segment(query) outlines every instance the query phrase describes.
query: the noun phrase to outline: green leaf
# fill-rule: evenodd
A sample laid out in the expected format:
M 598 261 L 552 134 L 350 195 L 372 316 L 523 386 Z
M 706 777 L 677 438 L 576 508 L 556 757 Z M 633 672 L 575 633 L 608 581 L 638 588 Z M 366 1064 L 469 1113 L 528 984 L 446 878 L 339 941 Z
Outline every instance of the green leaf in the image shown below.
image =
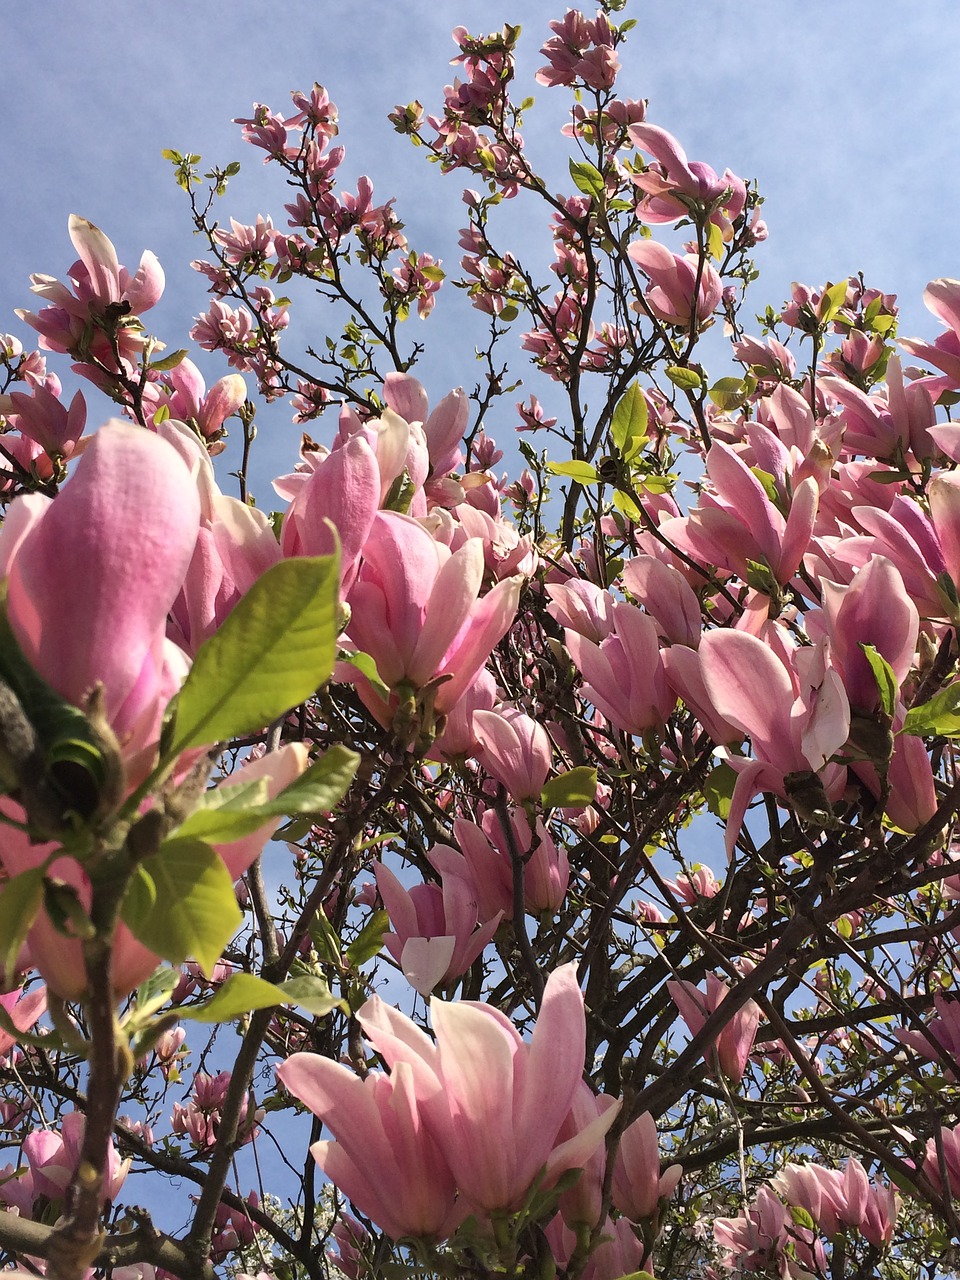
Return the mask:
M 919 736 L 935 735 L 946 737 L 960 736 L 960 681 L 956 681 L 940 691 L 929 701 L 908 711 L 903 726 L 903 733 Z
M 719 379 L 710 389 L 708 393 L 712 402 L 724 412 L 730 412 L 740 407 L 756 387 L 756 379 L 748 374 L 745 378 L 727 377 Z
M 592 464 L 576 460 L 566 462 L 547 462 L 547 470 L 552 474 L 569 478 L 582 485 L 596 484 L 599 478 L 596 468 Z
M 672 383 L 680 389 L 686 391 L 693 391 L 699 389 L 702 385 L 703 380 L 699 372 L 691 367 L 675 366 L 668 366 L 665 370 L 666 375 Z
M 37 916 L 43 899 L 43 889 L 46 863 L 18 874 L 8 880 L 0 891 L 0 978 L 6 983 L 10 982 L 15 972 L 17 958 L 29 930 Z
M 289 979 L 278 985 L 278 989 L 282 991 L 286 999 L 318 1017 L 327 1016 L 334 1008 L 339 1008 L 348 1015 L 350 1011 L 345 1001 L 333 996 L 325 982 L 319 976 L 303 975 Z
M 380 676 L 375 661 L 372 656 L 364 652 L 357 652 L 353 653 L 340 649 L 338 656 L 338 660 L 349 663 L 354 666 L 369 682 L 377 694 L 387 702 L 391 692 Z
M 592 804 L 596 798 L 597 780 L 597 769 L 585 766 L 578 766 L 547 781 L 542 790 L 540 799 L 544 808 L 579 808 Z
M 188 353 L 185 349 L 178 349 L 168 355 L 157 361 L 151 361 L 150 365 L 150 369 L 154 371 L 168 371 L 178 367 L 181 362 L 185 359 Z
M 713 259 L 718 262 L 722 260 L 724 253 L 724 244 L 721 228 L 716 224 L 711 222 L 707 224 L 706 231 L 706 246 L 709 256 Z
M 754 466 L 749 469 L 758 481 L 759 481 L 764 490 L 766 496 L 771 503 L 775 506 L 779 504 L 780 496 L 777 491 L 775 477 L 771 474 L 758 466 Z
M 641 451 L 647 439 L 648 409 L 646 399 L 638 383 L 634 382 L 625 392 L 613 413 L 611 423 L 611 434 L 614 444 L 626 463 L 632 461 Z
M 223 843 L 239 839 L 263 826 L 272 819 L 300 814 L 320 815 L 329 811 L 341 798 L 352 780 L 359 762 L 359 756 L 340 745 L 332 748 L 292 783 L 270 799 L 266 779 L 234 783 L 227 779 L 217 787 L 205 793 L 201 804 L 176 831 L 177 838 L 195 838 L 211 843 Z
M 508 303 L 502 308 L 497 317 L 498 320 L 504 323 L 509 323 L 516 319 L 519 314 L 519 309 L 514 303 Z
M 816 1224 L 810 1213 L 803 1206 L 790 1205 L 789 1210 L 794 1223 L 799 1226 L 811 1230 L 816 1230 Z
M 208 844 L 200 840 L 172 838 L 166 841 L 157 853 L 145 858 L 132 877 L 121 906 L 121 917 L 139 941 L 163 958 L 178 966 L 190 957 L 195 958 L 205 975 L 209 977 L 224 948 L 242 921 L 242 914 L 237 904 L 232 879 L 222 860 Z
M 251 974 L 239 973 L 231 976 L 210 999 L 202 1004 L 181 1011 L 181 1019 L 203 1023 L 221 1023 L 235 1019 L 253 1011 L 285 1004 L 297 1004 L 317 1016 L 324 1016 L 337 1006 L 345 1008 L 344 1003 L 333 996 L 322 979 L 307 976 L 293 979 L 277 985 Z
M 161 966 L 136 989 L 136 1014 L 139 1020 L 146 1017 L 160 1008 L 167 1002 L 182 975 L 176 970 L 166 966 Z
M 717 765 L 710 773 L 704 783 L 703 793 L 709 811 L 724 822 L 728 819 L 734 789 L 738 775 L 732 767 L 724 761 Z
M 824 326 L 831 322 L 841 309 L 845 301 L 849 283 L 849 279 L 844 279 L 826 289 L 821 300 L 821 310 L 820 324 Z
M 224 741 L 259 730 L 311 695 L 330 676 L 335 661 L 339 583 L 339 555 L 288 559 L 273 565 L 240 600 L 219 629 L 201 646 L 179 695 L 172 756 L 190 747 Z
M 643 518 L 641 510 L 631 496 L 623 490 L 616 490 L 613 496 L 613 504 L 627 519 L 634 523 L 641 523 Z
M 337 935 L 325 914 L 321 906 L 317 911 L 316 915 L 308 927 L 312 942 L 321 962 L 330 964 L 339 969 L 343 967 L 340 945 Z
M 885 714 L 892 718 L 896 710 L 899 687 L 895 674 L 892 668 L 873 645 L 861 643 L 861 647 L 875 678 L 880 697 L 881 706 Z
M 585 161 L 576 161 L 571 158 L 569 162 L 569 171 L 575 186 L 583 193 L 595 199 L 600 199 L 605 191 L 605 186 L 602 174 L 594 165 Z
M 383 909 L 374 912 L 357 936 L 346 950 L 345 957 L 348 964 L 357 968 L 378 954 L 383 947 L 383 934 L 389 930 L 390 924 L 388 913 Z

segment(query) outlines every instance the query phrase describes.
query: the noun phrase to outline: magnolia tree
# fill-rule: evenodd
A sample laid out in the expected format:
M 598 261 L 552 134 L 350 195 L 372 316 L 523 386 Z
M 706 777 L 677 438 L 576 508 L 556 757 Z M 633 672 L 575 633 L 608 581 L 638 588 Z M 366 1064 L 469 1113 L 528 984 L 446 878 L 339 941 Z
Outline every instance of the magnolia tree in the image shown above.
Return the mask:
M 2 1135 L 0 1249 L 16 1274 L 57 1277 L 584 1277 L 928 1277 L 948 1274 L 960 1242 L 960 998 L 955 994 L 960 888 L 954 741 L 960 734 L 960 424 L 960 283 L 940 278 L 923 295 L 943 329 L 933 339 L 898 338 L 896 300 L 857 277 L 804 287 L 754 321 L 752 248 L 767 235 L 755 189 L 696 160 L 618 84 L 621 2 L 589 17 L 575 11 L 552 23 L 536 81 L 568 99 L 569 184 L 555 192 L 529 165 L 513 80 L 518 27 L 481 37 L 456 28 L 458 77 L 430 113 L 414 102 L 391 113 L 395 129 L 467 188 L 459 279 L 487 327 L 476 389 L 425 388 L 410 371 L 422 350 L 402 322 L 431 314 L 445 274 L 430 253 L 409 246 L 393 201 L 340 188 L 337 110 L 320 86 L 294 94 L 292 116 L 257 104 L 242 134 L 276 172 L 284 214 L 245 224 L 220 216 L 233 165 L 201 174 L 199 157 L 168 152 L 206 248 L 198 263 L 212 298 L 189 336 L 231 366 L 209 390 L 185 349 L 166 354 L 144 319 L 164 288 L 154 255 L 124 269 L 107 234 L 77 215 L 68 229 L 78 259 L 65 278 L 34 276 L 35 310 L 18 313 L 38 344 L 3 338 L 0 672 L 0 912 Z M 284 401 L 310 433 L 271 497 L 247 493 L 257 401 Z M 497 228 L 505 201 L 546 209 L 556 258 L 545 280 L 510 251 Z M 65 399 L 55 368 L 62 359 L 117 406 L 89 430 L 84 393 Z M 311 292 L 326 301 L 327 330 L 295 350 L 288 320 Z M 239 442 L 239 497 L 223 493 L 213 471 L 229 425 Z M 493 419 L 520 431 L 521 473 L 501 476 Z M 533 366 L 514 412 L 506 352 L 518 334 Z

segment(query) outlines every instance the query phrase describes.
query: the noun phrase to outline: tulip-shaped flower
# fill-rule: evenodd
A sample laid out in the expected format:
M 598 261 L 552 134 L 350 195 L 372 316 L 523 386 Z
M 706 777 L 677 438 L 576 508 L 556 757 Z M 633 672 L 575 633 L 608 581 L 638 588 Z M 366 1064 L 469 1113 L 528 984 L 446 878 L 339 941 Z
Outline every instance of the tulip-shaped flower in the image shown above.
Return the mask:
M 455 1204 L 456 1185 L 442 1148 L 424 1124 L 422 1082 L 409 1063 L 395 1063 L 390 1075 L 371 1071 L 363 1081 L 345 1066 L 315 1054 L 295 1054 L 276 1070 L 282 1085 L 322 1119 L 336 1140 L 316 1142 L 310 1150 L 321 1169 L 361 1211 L 394 1239 L 417 1236 L 443 1239 L 453 1232 L 469 1211 L 467 1206 Z M 435 1077 L 429 1084 L 439 1087 Z
M 503 784 L 514 801 L 538 800 L 550 769 L 552 750 L 549 735 L 543 725 L 518 709 L 502 706 L 490 711 L 478 710 L 474 717 L 474 726 L 480 742 L 480 760 L 487 772 Z
M 575 664 L 584 678 L 584 694 L 611 723 L 628 733 L 639 734 L 662 727 L 674 708 L 676 699 L 669 689 L 660 656 L 657 626 L 653 619 L 634 606 L 620 602 L 612 604 L 613 630 L 598 645 L 570 628 L 565 631 L 565 642 Z
M 67 274 L 72 290 L 52 276 L 36 275 L 31 277 L 31 289 L 50 304 L 36 314 L 20 310 L 17 315 L 39 332 L 41 345 L 45 349 L 77 355 L 92 354 L 108 369 L 118 371 L 111 338 L 115 339 L 122 362 L 136 359 L 145 342 L 140 326 L 133 319 L 155 305 L 164 290 L 164 275 L 156 256 L 148 250 L 143 254 L 137 272 L 133 276 L 119 264 L 114 246 L 99 228 L 82 217 L 71 215 L 68 224 L 70 237 L 80 257 Z
M 390 1070 L 390 1077 L 371 1072 L 362 1083 L 347 1068 L 312 1054 L 295 1054 L 277 1070 L 281 1082 L 325 1121 L 338 1142 L 316 1144 L 312 1152 L 325 1172 L 356 1204 L 391 1235 L 446 1235 L 470 1212 L 516 1209 L 541 1173 L 547 1187 L 566 1169 L 583 1167 L 602 1141 L 619 1108 L 612 1106 L 564 1141 L 557 1140 L 581 1082 L 585 1051 L 585 1015 L 574 965 L 564 965 L 549 976 L 531 1042 L 524 1042 L 506 1015 L 486 1003 L 430 1001 L 435 1042 L 406 1017 L 373 996 L 357 1014 L 365 1033 Z M 460 1195 L 454 1206 L 453 1187 Z
M 638 240 L 629 245 L 628 254 L 647 276 L 651 283 L 644 296 L 650 308 L 657 317 L 667 323 L 687 327 L 694 323 L 698 329 L 710 319 L 720 302 L 722 294 L 722 283 L 715 269 L 708 262 L 699 271 L 696 257 L 681 257 L 673 253 L 663 245 L 651 240 Z
M 648 1112 L 644 1112 L 624 1130 L 617 1149 L 612 1186 L 612 1197 L 615 1207 L 633 1222 L 639 1222 L 656 1214 L 660 1201 L 671 1196 L 679 1183 L 683 1168 L 679 1164 L 670 1165 L 661 1176 L 657 1131 L 653 1118 Z
M 479 927 L 477 902 L 467 878 L 450 870 L 441 871 L 441 885 L 419 883 L 407 891 L 387 865 L 377 863 L 374 870 L 379 890 L 394 930 L 384 935 L 385 946 L 413 987 L 426 998 L 439 985 L 449 983 L 461 977 L 474 962 L 494 935 L 502 917 L 502 911 Z
M 201 502 L 186 466 L 173 448 L 142 429 L 114 421 L 93 435 L 71 478 L 54 501 L 35 496 L 13 502 L 0 536 L 0 572 L 8 577 L 8 618 L 22 650 L 34 669 L 67 700 L 82 708 L 97 685 L 103 687 L 103 711 L 119 742 L 126 764 L 135 773 L 149 763 L 149 754 L 158 737 L 162 713 L 186 670 L 183 654 L 165 640 L 166 617 L 181 587 L 197 541 Z
M 735 1084 L 742 1079 L 755 1040 L 761 1011 L 754 1001 L 748 1000 L 734 1014 L 712 1043 L 720 1070 L 725 1077 Z M 714 1013 L 731 992 L 725 981 L 712 974 L 708 974 L 706 994 L 692 983 L 685 981 L 670 981 L 666 987 L 692 1035 L 697 1035 L 710 1015 Z M 710 1061 L 706 1053 L 705 1060 Z
M 472 685 L 493 648 L 513 622 L 522 581 L 518 576 L 499 583 L 481 598 L 483 547 L 479 539 L 470 539 L 454 553 L 436 541 L 416 520 L 388 511 L 376 515 L 364 548 L 363 563 L 348 600 L 353 612 L 347 634 L 356 647 L 374 657 L 381 680 L 394 691 L 401 685 L 418 692 L 430 684 L 435 690 L 434 712 L 444 716 Z M 360 677 L 357 684 L 368 708 L 384 726 L 392 723 L 400 700 L 395 695 L 388 704 Z

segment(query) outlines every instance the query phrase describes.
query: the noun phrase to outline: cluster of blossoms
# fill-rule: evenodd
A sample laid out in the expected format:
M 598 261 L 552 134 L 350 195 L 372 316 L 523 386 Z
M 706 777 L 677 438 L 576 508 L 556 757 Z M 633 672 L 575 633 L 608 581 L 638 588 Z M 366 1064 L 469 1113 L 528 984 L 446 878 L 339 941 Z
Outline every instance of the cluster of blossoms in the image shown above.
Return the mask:
M 190 1233 L 179 1242 L 136 1227 L 139 1280 L 252 1258 L 310 1280 L 329 1264 L 354 1280 L 410 1265 L 439 1274 L 560 1275 L 610 1280 L 646 1272 L 827 1277 L 850 1265 L 891 1278 L 925 1235 L 946 1256 L 960 1184 L 960 1112 L 956 1111 L 958 872 L 954 743 L 960 732 L 960 427 L 943 413 L 960 393 L 960 281 L 932 281 L 924 299 L 946 332 L 896 343 L 897 300 L 855 279 L 802 286 L 757 335 L 740 328 L 738 300 L 765 229 L 755 194 L 735 173 L 692 160 L 640 102 L 614 96 L 623 37 L 607 7 L 591 19 L 573 10 L 552 25 L 538 82 L 576 90 L 565 135 L 584 147 L 569 169 L 576 190 L 553 195 L 528 166 L 512 87 L 517 27 L 479 38 L 456 29 L 459 75 L 435 117 L 412 104 L 391 117 L 449 171 L 470 173 L 461 285 L 490 328 L 487 389 L 430 400 L 400 346 L 399 321 L 432 313 L 444 273 L 432 254 L 410 250 L 391 200 L 377 206 L 368 177 L 338 195 L 338 111 L 318 84 L 287 119 L 258 104 L 241 130 L 293 187 L 288 223 L 197 220 L 211 258 L 196 265 L 214 294 L 192 337 L 235 369 L 208 386 L 190 358 L 160 359 L 139 318 L 160 298 L 164 276 L 150 253 L 131 275 L 102 231 L 74 216 L 69 282 L 34 276 L 40 352 L 3 337 L 0 716 L 2 970 L 3 1118 L 24 1157 L 1 1176 L 0 1199 L 37 1230 L 9 1248 L 70 1280 L 131 1255 L 112 1209 L 134 1153 L 144 1164 L 201 1183 Z M 303 422 L 336 411 L 321 442 L 304 435 L 295 469 L 275 479 L 276 514 L 221 492 L 212 465 L 234 414 L 253 443 L 245 373 Z M 313 1112 L 312 1159 L 356 1213 L 327 1222 L 311 1165 L 286 1217 L 226 1188 L 231 1163 L 261 1149 L 276 1110 L 293 1123 Z M 516 406 L 527 470 L 509 485 L 491 428 L 507 385 L 492 353 L 522 311 L 522 346 L 550 382 Z M 546 202 L 554 253 L 549 286 L 493 243 L 492 210 L 524 192 Z M 296 304 L 276 291 L 295 279 L 350 307 L 350 320 L 307 369 L 285 357 Z M 182 1016 L 241 1022 L 241 1050 L 228 1070 L 212 1037 L 163 1145 L 150 1128 L 187 1061 Z M 85 396 L 65 397 L 42 352 L 63 355 L 128 415 L 88 432 Z M 738 372 L 711 385 L 695 356 L 698 339 L 722 314 Z M 274 833 L 293 854 L 293 884 L 273 892 L 257 861 Z M 384 316 L 366 312 L 342 282 L 347 256 L 375 282 Z M 34 1089 L 57 1096 L 60 1131 L 33 1115 Z M 429 1024 L 385 1003 L 386 990 L 429 1004 Z M 724 828 L 716 858 L 703 831 L 708 808 Z M 680 465 L 703 468 L 689 495 L 677 482 Z M 536 446 L 561 440 L 572 456 L 551 461 Z M 148 1117 L 114 1125 L 129 1099 Z M 88 1118 L 63 1109 L 85 1092 Z

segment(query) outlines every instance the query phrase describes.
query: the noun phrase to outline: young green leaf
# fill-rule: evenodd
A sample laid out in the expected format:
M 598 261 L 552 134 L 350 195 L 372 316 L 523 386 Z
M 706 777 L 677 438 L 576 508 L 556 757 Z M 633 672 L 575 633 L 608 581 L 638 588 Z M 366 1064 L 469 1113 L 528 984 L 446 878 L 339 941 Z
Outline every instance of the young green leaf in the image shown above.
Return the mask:
M 292 558 L 279 562 L 259 578 L 218 629 L 199 649 L 179 696 L 172 755 L 188 748 L 226 740 L 260 729 L 309 696 L 330 677 L 335 659 L 340 556 Z
M 359 967 L 379 953 L 383 945 L 383 934 L 389 930 L 390 923 L 388 913 L 383 909 L 374 912 L 357 936 L 346 950 L 345 957 L 348 964 L 354 967 Z
M 242 922 L 242 914 L 237 904 L 232 880 L 222 860 L 208 844 L 200 840 L 172 838 L 141 863 L 130 882 L 121 907 L 121 917 L 139 942 L 176 966 L 193 956 L 206 976 L 210 975 L 226 944 Z
M 547 462 L 547 470 L 553 474 L 569 478 L 584 486 L 596 483 L 599 478 L 596 468 L 592 464 L 576 460 L 565 462 Z
M 42 904 L 45 864 L 23 872 L 9 879 L 0 890 L 0 979 L 9 984 L 15 974 L 17 957 Z
M 302 775 L 271 799 L 265 779 L 232 784 L 229 779 L 206 793 L 201 804 L 176 831 L 177 838 L 195 838 L 211 843 L 222 843 L 236 840 L 256 830 L 272 819 L 300 814 L 317 815 L 329 812 L 341 798 L 352 780 L 359 762 L 359 756 L 338 744 L 331 748 Z
M 892 718 L 896 710 L 899 688 L 895 673 L 890 665 L 873 645 L 861 644 L 862 649 L 876 681 L 882 708 L 885 714 Z
M 597 780 L 597 768 L 578 766 L 548 780 L 542 790 L 540 799 L 544 808 L 579 808 L 592 804 L 596 798 Z
M 287 1004 L 298 1004 L 316 1016 L 324 1016 L 338 1006 L 346 1009 L 342 1002 L 332 995 L 322 979 L 308 976 L 292 979 L 277 986 L 252 974 L 239 973 L 230 976 L 214 995 L 202 1004 L 181 1010 L 181 1019 L 203 1023 L 220 1023 L 230 1021 L 252 1011 Z
M 605 189 L 603 177 L 597 168 L 589 162 L 570 159 L 569 164 L 569 171 L 575 186 L 583 193 L 595 199 L 599 199 L 603 194 Z
M 903 724 L 903 733 L 919 736 L 936 735 L 946 737 L 960 736 L 960 681 L 956 681 L 940 691 L 926 703 L 910 709 Z
M 625 392 L 613 413 L 611 423 L 611 434 L 614 444 L 625 461 L 629 463 L 641 452 L 647 438 L 648 410 L 646 399 L 638 383 L 634 382 Z

